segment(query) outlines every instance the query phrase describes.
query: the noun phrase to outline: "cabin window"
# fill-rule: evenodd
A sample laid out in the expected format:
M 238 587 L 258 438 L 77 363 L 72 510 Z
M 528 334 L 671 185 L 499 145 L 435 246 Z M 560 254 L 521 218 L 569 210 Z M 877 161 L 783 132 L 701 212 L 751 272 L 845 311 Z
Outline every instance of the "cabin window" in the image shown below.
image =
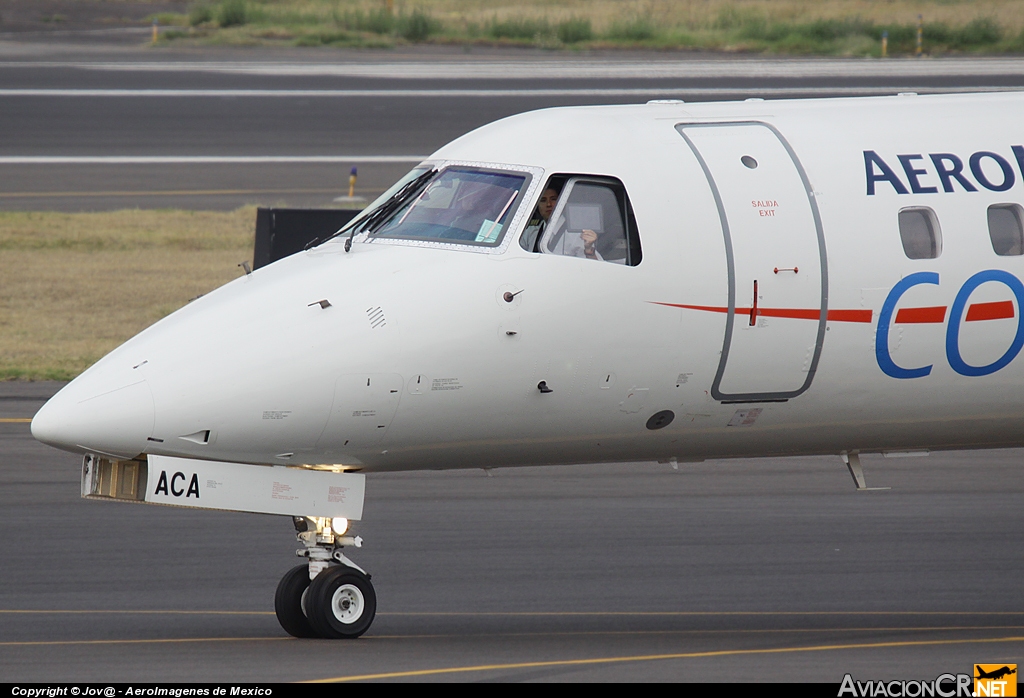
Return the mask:
M 462 243 L 494 247 L 500 244 L 507 226 L 514 216 L 530 180 L 530 174 L 518 172 L 504 172 L 470 168 L 451 167 L 440 172 L 430 171 L 413 180 L 376 211 L 363 218 L 361 230 L 369 230 L 374 237 L 412 239 Z
M 941 254 L 941 235 L 937 218 L 933 210 L 925 207 L 903 209 L 898 213 L 899 229 L 902 243 L 906 256 L 911 259 L 935 259 Z
M 620 181 L 611 178 L 578 176 L 561 176 L 552 178 L 544 189 L 536 212 L 520 241 L 524 248 L 544 253 L 583 258 L 631 266 L 639 265 L 642 255 L 635 217 L 624 187 Z M 554 207 L 550 209 L 550 199 L 553 193 L 556 199 Z
M 1024 254 L 1024 211 L 1020 205 L 1014 204 L 999 204 L 988 207 L 988 225 L 991 244 L 996 254 L 1000 256 L 1019 256 Z

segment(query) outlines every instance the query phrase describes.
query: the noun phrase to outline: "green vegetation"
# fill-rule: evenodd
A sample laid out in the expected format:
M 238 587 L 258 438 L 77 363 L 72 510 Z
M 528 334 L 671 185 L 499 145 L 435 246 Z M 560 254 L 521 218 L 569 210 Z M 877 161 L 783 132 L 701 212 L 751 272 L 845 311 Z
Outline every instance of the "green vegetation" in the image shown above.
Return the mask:
M 197 26 L 214 21 L 214 12 L 212 7 L 204 3 L 197 3 L 191 7 L 190 11 L 187 17 L 189 26 Z
M 793 54 L 881 56 L 881 38 L 887 32 L 889 56 L 914 54 L 919 14 L 923 19 L 923 50 L 931 56 L 952 53 L 994 54 L 1024 52 L 1024 0 L 777 0 L 495 0 L 198 0 L 185 15 L 159 15 L 160 25 L 177 25 L 163 34 L 162 41 L 187 41 L 200 43 L 321 45 L 385 47 L 406 43 L 487 44 L 579 49 L 629 47 Z
M 642 17 L 635 17 L 612 23 L 606 34 L 607 38 L 614 41 L 637 43 L 651 40 L 658 36 L 658 29 L 650 19 Z
M 771 22 L 762 17 L 746 16 L 731 22 L 723 22 L 723 28 L 734 32 L 751 46 L 763 50 L 774 50 L 781 53 L 812 54 L 851 53 L 843 49 L 854 46 L 862 47 L 862 53 L 880 53 L 871 47 L 880 46 L 883 33 L 888 33 L 888 50 L 891 55 L 912 54 L 916 49 L 917 24 L 879 24 L 857 18 L 845 19 L 818 20 L 802 23 L 787 23 Z M 1024 35 L 1008 36 L 989 18 L 977 18 L 960 27 L 951 27 L 943 23 L 931 22 L 923 24 L 923 50 L 928 53 L 947 53 L 953 51 L 1000 52 L 1024 49 Z
M 220 27 L 242 26 L 248 22 L 248 7 L 245 0 L 224 0 L 220 5 L 217 15 L 217 21 Z
M 557 36 L 561 42 L 568 45 L 591 40 L 594 36 L 590 20 L 585 18 L 578 18 L 574 17 L 559 24 L 557 28 Z

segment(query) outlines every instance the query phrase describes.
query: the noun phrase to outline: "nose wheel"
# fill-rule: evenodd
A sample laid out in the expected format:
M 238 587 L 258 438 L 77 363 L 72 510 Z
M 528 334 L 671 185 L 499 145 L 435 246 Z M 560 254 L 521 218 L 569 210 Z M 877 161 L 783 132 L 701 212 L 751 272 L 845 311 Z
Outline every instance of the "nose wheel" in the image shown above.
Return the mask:
M 303 638 L 314 638 L 320 636 L 313 627 L 306 615 L 304 602 L 307 596 L 310 583 L 308 564 L 303 564 L 295 567 L 283 576 L 279 584 L 275 596 L 275 609 L 278 620 L 284 630 L 294 637 Z
M 376 606 L 375 590 L 366 574 L 344 565 L 332 566 L 321 572 L 311 583 L 307 565 L 299 565 L 288 572 L 279 583 L 275 597 L 275 611 L 282 628 L 292 636 L 302 638 L 352 639 L 361 636 L 370 626 L 375 616 Z
M 296 517 L 297 537 L 306 547 L 295 552 L 310 561 L 291 570 L 280 580 L 275 597 L 275 611 L 282 628 L 292 636 L 302 638 L 350 639 L 360 637 L 371 626 L 376 610 L 376 596 L 369 576 L 343 554 L 341 548 L 346 545 L 361 546 L 361 539 L 335 535 L 326 519 L 305 519 Z
M 321 573 L 310 584 L 307 604 L 310 623 L 319 633 L 321 637 L 340 639 L 357 638 L 370 627 L 375 615 L 376 605 L 375 593 L 368 577 L 357 570 L 339 564 Z

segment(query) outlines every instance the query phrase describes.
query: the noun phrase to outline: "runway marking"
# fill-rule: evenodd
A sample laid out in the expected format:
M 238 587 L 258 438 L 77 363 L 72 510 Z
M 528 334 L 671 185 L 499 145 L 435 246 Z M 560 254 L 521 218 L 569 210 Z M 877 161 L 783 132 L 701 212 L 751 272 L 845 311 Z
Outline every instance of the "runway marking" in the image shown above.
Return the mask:
M 378 616 L 532 616 L 547 617 L 570 616 L 736 616 L 887 616 L 994 615 L 1006 616 L 1011 615 L 1024 615 L 1024 611 L 716 611 L 665 611 L 613 612 L 605 611 L 556 612 L 389 612 L 377 613 Z
M 680 659 L 720 657 L 750 655 L 834 651 L 842 650 L 967 644 L 1024 642 L 1024 636 L 955 640 L 942 640 L 864 643 L 761 649 L 726 650 L 684 653 L 627 656 L 586 659 L 530 662 L 455 667 L 347 676 L 308 681 L 304 683 L 333 683 L 427 676 L 434 675 L 564 666 L 562 667 Z
M 32 418 L 0 418 L 0 423 L 30 423 L 32 420 Z
M 418 163 L 428 157 L 424 155 L 339 155 L 317 156 L 288 155 L 280 156 L 121 156 L 40 156 L 24 155 L 22 156 L 0 156 L 0 164 L 207 164 L 275 164 L 288 163 L 323 164 L 352 163 Z
M 531 637 L 565 637 L 691 635 L 717 635 L 734 634 L 743 635 L 778 634 L 899 632 L 1003 631 L 1024 629 L 1022 625 L 1000 625 L 998 626 L 945 626 L 891 627 L 877 626 L 842 628 L 801 628 L 719 629 L 623 630 L 565 631 L 512 632 L 500 633 L 470 633 L 367 635 L 366 640 L 399 640 L 432 639 L 512 637 L 518 638 Z
M 667 611 L 611 612 L 607 611 L 591 612 L 447 612 L 379 612 L 376 616 L 392 616 L 511 617 L 617 617 L 664 617 L 765 616 L 985 616 L 989 615 L 1008 616 L 1024 616 L 1024 611 L 717 611 Z M 230 615 L 276 615 L 269 611 L 178 610 L 70 609 L 0 609 L 0 614 L 129 614 Z
M 88 191 L 66 192 L 0 192 L 0 199 L 63 197 L 101 197 L 110 196 L 117 197 L 150 196 L 248 195 L 265 194 L 336 194 L 344 188 L 340 186 L 332 189 L 277 189 L 255 190 L 160 190 L 138 191 Z
M 223 89 L 70 89 L 14 88 L 0 89 L 0 97 L 173 98 L 444 98 L 460 97 L 471 98 L 528 97 L 628 97 L 653 98 L 766 95 L 770 96 L 803 95 L 863 96 L 868 95 L 894 95 L 900 92 L 935 93 L 965 93 L 1019 91 L 1021 87 L 1000 85 L 957 87 L 908 86 L 788 87 L 593 88 L 481 89 Z
M 905 80 L 923 76 L 949 76 L 1022 75 L 1024 64 L 1019 58 L 932 59 L 923 62 L 912 58 L 885 60 L 787 58 L 783 59 L 695 60 L 690 57 L 680 60 L 660 56 L 626 60 L 563 59 L 545 57 L 539 60 L 491 60 L 478 56 L 467 56 L 454 60 L 400 60 L 334 63 L 221 61 L 0 61 L 1 69 L 70 68 L 80 70 L 175 73 L 180 72 L 203 72 L 256 75 L 299 76 L 324 76 L 414 79 L 441 79 L 494 78 L 512 81 L 519 79 L 654 79 L 691 79 L 697 77 L 730 77 L 750 79 L 813 77 L 889 77 Z
M 264 641 L 283 641 L 296 639 L 290 637 L 259 637 L 237 638 L 195 638 L 161 639 L 108 640 L 52 641 L 18 641 L 0 642 L 0 647 L 7 646 L 39 646 L 94 645 L 139 644 L 193 643 L 212 642 L 241 642 Z
M 921 632 L 1019 630 L 1024 626 L 951 626 L 947 627 L 908 627 L 816 628 L 790 629 L 747 629 L 691 630 L 623 631 L 541 632 L 531 633 L 441 634 L 405 635 L 367 635 L 365 640 L 414 640 L 462 637 L 564 637 L 587 636 L 700 635 L 747 634 L 773 634 L 861 632 Z M 0 646 L 51 646 L 74 645 L 212 642 L 271 640 L 290 640 L 294 637 L 244 637 L 240 638 L 188 638 L 142 639 L 74 640 L 0 641 Z M 941 641 L 944 642 L 969 642 L 973 639 Z M 176 613 L 172 612 L 154 612 L 159 613 Z

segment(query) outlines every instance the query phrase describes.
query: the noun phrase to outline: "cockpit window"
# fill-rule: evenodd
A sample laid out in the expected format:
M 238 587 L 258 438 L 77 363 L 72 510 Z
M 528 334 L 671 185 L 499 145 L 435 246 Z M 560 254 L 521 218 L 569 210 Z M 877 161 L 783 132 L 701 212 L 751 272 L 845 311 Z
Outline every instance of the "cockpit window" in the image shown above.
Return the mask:
M 339 232 L 346 232 L 354 226 L 360 226 L 370 213 L 374 212 L 383 204 L 389 200 L 404 187 L 428 171 L 430 169 L 423 166 L 418 166 L 410 171 L 365 208 L 348 224 Z
M 554 192 L 557 196 L 557 203 L 546 217 L 541 209 L 545 201 L 538 206 L 539 216 L 544 219 L 539 226 L 539 240 L 536 244 L 537 250 L 544 253 L 578 257 L 632 266 L 639 264 L 641 259 L 641 248 L 634 214 L 623 184 L 611 178 L 574 176 L 566 178 L 564 186 L 550 183 L 543 193 Z M 529 237 L 529 227 L 523 241 Z
M 345 225 L 335 233 L 312 240 L 306 245 L 306 249 L 319 245 L 329 240 L 372 229 L 374 221 L 386 215 L 388 207 L 393 208 L 398 202 L 403 200 L 402 195 L 406 190 L 414 188 L 418 181 L 429 179 L 427 173 L 433 171 L 422 165 L 413 169 L 360 212 Z
M 418 176 L 424 179 L 409 179 L 406 192 L 399 190 L 391 202 L 384 203 L 379 214 L 369 214 L 361 227 L 375 237 L 457 242 L 486 246 L 498 246 L 507 226 L 512 219 L 530 180 L 529 174 L 494 171 L 475 168 L 452 167 L 439 172 L 431 171 Z

